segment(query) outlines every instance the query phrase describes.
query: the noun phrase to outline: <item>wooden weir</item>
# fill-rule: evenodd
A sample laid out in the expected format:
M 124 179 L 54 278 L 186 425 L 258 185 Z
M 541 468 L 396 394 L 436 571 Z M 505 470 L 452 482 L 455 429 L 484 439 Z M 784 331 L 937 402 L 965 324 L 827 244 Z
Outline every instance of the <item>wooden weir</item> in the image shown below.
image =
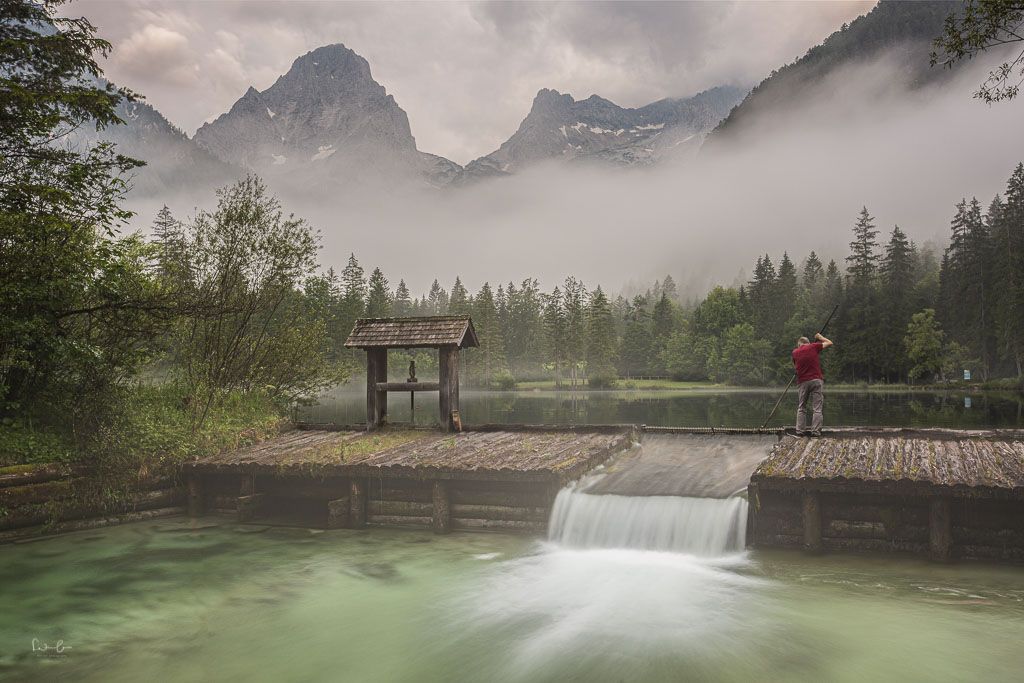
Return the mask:
M 390 427 L 374 431 L 295 430 L 255 446 L 202 459 L 188 467 L 189 509 L 194 516 L 209 510 L 232 512 L 240 521 L 269 520 L 328 527 L 361 528 L 368 525 L 423 527 L 442 534 L 454 529 L 486 529 L 543 532 L 557 491 L 634 442 L 633 430 L 620 428 L 530 430 L 512 428 L 451 433 Z

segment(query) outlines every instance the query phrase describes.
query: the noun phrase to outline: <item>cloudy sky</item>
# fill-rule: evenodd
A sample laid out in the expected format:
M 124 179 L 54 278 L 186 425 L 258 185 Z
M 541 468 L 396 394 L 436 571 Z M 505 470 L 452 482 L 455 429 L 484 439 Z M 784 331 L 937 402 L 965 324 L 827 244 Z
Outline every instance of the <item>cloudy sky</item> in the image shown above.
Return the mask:
M 810 2 L 600 3 L 565 2 L 543 3 L 379 2 L 78 0 L 63 8 L 66 13 L 85 14 L 115 46 L 104 67 L 108 77 L 145 95 L 148 101 L 188 133 L 227 110 L 250 85 L 265 90 L 300 55 L 325 44 L 341 42 L 368 59 L 374 76 L 408 113 L 419 148 L 463 163 L 492 151 L 515 131 L 539 88 L 549 87 L 583 98 L 596 93 L 625 106 L 638 106 L 665 97 L 688 95 L 719 84 L 754 85 L 777 67 L 796 58 L 846 22 L 869 10 L 875 1 Z

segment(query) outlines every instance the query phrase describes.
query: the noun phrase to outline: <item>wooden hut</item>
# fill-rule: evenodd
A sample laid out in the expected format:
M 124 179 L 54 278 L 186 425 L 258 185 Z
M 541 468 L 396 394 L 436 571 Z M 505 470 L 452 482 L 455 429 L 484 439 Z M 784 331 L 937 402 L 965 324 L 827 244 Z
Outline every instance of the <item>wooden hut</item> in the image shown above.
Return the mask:
M 434 316 L 430 317 L 359 319 L 345 343 L 346 347 L 364 349 L 367 355 L 367 429 L 380 428 L 387 420 L 387 392 L 439 392 L 439 413 L 441 428 L 447 431 L 457 431 L 459 424 L 459 354 L 461 349 L 480 346 L 470 316 Z M 436 348 L 438 352 L 439 382 L 388 382 L 388 349 Z
M 754 472 L 749 489 L 753 545 L 760 547 L 802 547 L 811 552 L 833 549 L 903 551 L 926 554 L 939 561 L 958 557 L 1024 561 L 1024 443 L 1019 432 L 919 430 L 887 430 L 840 431 L 818 439 L 784 437 Z

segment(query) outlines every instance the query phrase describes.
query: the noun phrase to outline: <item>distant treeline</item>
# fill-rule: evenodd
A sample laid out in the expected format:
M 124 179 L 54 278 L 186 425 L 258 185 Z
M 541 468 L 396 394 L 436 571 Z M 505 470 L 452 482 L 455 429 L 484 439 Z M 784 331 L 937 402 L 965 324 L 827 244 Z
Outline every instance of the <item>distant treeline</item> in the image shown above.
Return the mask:
M 333 359 L 358 361 L 342 344 L 355 318 L 471 314 L 482 345 L 465 354 L 467 382 L 483 386 L 511 386 L 516 380 L 552 378 L 561 383 L 609 386 L 621 377 L 658 376 L 759 386 L 786 381 L 792 372 L 789 353 L 799 335 L 812 336 L 834 308 L 838 307 L 827 333 L 838 343 L 825 359 L 829 379 L 874 382 L 938 381 L 959 378 L 966 368 L 977 379 L 1020 377 L 1024 355 L 1024 165 L 1018 165 L 1008 182 L 1004 197 L 996 196 L 985 212 L 976 198 L 956 204 L 948 247 L 941 255 L 911 242 L 897 225 L 883 237 L 866 207 L 855 220 L 850 251 L 841 264 L 824 261 L 813 251 L 797 263 L 785 252 L 776 264 L 768 254 L 757 259 L 750 282 L 738 287 L 716 287 L 701 302 L 680 303 L 672 276 L 666 276 L 640 296 L 610 298 L 600 285 L 591 290 L 573 276 L 549 292 L 542 292 L 535 278 L 493 286 L 486 282 L 474 295 L 456 278 L 448 291 L 436 279 L 427 294 L 413 298 L 403 278 L 394 288 L 378 267 L 368 276 L 353 254 L 339 274 L 333 268 L 307 281 L 304 290 L 326 317 Z M 429 355 L 419 354 L 422 363 L 432 364 Z

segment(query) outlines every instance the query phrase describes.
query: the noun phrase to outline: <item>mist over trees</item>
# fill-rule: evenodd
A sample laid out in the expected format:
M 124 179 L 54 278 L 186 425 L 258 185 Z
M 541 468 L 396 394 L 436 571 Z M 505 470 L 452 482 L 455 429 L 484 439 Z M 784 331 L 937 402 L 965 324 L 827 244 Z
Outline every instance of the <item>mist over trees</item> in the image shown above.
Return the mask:
M 591 288 L 573 277 L 544 293 L 534 278 L 494 286 L 486 281 L 477 293 L 470 293 L 457 275 L 449 294 L 436 279 L 426 294 L 411 299 L 403 281 L 393 294 L 379 268 L 367 281 L 354 254 L 339 277 L 329 269 L 316 286 L 331 295 L 329 328 L 337 332 L 331 343 L 338 349 L 358 316 L 472 314 L 482 345 L 465 353 L 465 378 L 470 385 L 507 388 L 517 381 L 551 379 L 563 387 L 610 387 L 618 380 L 652 376 L 743 385 L 768 385 L 787 381 L 792 371 L 789 353 L 799 336 L 813 336 L 835 307 L 836 312 L 827 333 L 838 345 L 824 360 L 829 379 L 856 382 L 942 381 L 959 378 L 965 368 L 981 380 L 1021 376 L 1024 353 L 1024 165 L 1017 165 L 1002 196 L 997 196 L 984 211 L 977 199 L 962 200 L 954 207 L 948 247 L 940 254 L 912 242 L 897 224 L 885 230 L 865 206 L 852 221 L 849 251 L 840 264 L 831 259 L 826 265 L 813 250 L 796 262 L 787 251 L 775 261 L 770 253 L 757 257 L 751 280 L 737 287 L 716 287 L 699 301 L 681 301 L 671 275 L 632 298 L 609 297 L 601 285 Z M 421 353 L 419 363 L 432 368 L 430 355 Z

